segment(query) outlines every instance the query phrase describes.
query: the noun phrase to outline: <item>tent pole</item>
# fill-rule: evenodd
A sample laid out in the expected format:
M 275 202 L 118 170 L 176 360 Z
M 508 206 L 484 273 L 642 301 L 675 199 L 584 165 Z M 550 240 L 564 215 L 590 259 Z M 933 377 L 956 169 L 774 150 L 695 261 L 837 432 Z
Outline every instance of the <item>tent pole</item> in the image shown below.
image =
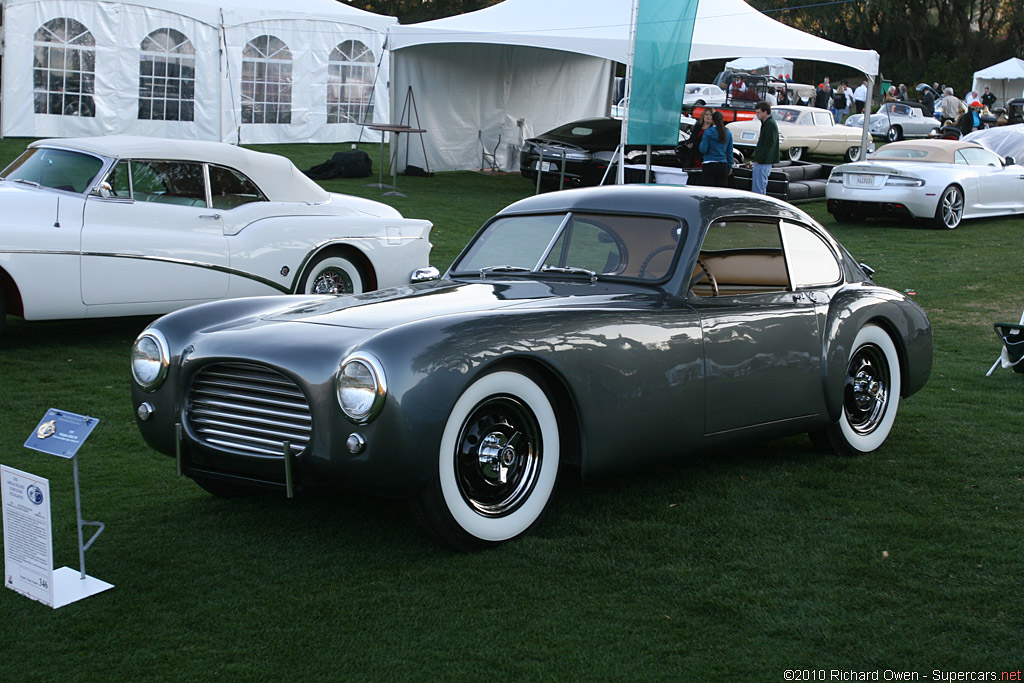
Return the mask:
M 875 75 L 866 74 L 868 81 L 867 95 L 863 114 L 862 123 L 861 145 L 856 161 L 862 161 L 866 158 L 869 142 L 871 137 L 870 130 L 870 118 L 872 111 L 873 90 L 875 81 Z
M 635 49 L 636 26 L 638 14 L 638 0 L 632 0 L 630 34 L 625 86 L 624 91 L 625 104 L 620 136 L 620 149 L 621 153 L 616 173 L 616 184 L 624 184 L 624 168 L 629 116 L 631 84 Z

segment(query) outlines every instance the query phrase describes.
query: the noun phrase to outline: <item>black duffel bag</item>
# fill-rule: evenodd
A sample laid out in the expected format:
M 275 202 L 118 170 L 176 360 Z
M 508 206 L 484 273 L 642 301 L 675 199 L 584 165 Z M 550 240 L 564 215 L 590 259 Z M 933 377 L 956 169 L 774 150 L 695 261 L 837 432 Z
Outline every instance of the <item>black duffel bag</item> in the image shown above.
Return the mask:
M 359 150 L 336 152 L 330 160 L 312 167 L 302 172 L 313 180 L 323 180 L 337 178 L 354 178 L 369 177 L 372 173 L 372 160 L 366 152 Z

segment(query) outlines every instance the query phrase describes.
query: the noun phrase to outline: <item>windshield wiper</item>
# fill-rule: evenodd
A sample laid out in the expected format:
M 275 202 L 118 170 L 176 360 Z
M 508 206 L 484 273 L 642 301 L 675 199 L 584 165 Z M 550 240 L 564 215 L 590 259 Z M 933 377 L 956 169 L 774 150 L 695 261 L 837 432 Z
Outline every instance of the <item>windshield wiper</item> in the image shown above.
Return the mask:
M 480 269 L 479 272 L 481 278 L 485 277 L 490 273 L 504 273 L 521 272 L 525 273 L 532 272 L 531 269 L 525 267 L 509 265 L 497 265 L 493 266 L 488 266 Z
M 555 273 L 581 275 L 588 276 L 592 282 L 596 282 L 597 278 L 597 273 L 591 270 L 579 267 L 570 266 L 564 267 L 559 267 L 546 265 L 541 268 L 541 272 L 550 273 Z
M 13 180 L 13 182 L 24 184 L 34 187 L 39 188 L 43 186 L 39 183 L 34 181 L 18 178 Z

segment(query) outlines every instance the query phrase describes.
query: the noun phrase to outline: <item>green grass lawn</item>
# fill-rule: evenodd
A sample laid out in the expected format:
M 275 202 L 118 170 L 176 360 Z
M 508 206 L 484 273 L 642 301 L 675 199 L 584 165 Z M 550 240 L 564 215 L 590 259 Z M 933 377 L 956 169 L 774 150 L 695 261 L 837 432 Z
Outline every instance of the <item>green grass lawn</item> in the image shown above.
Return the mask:
M 174 474 L 174 461 L 147 449 L 135 427 L 129 394 L 128 351 L 145 318 L 27 323 L 10 317 L 0 345 L 0 462 L 51 479 L 55 566 L 78 567 L 70 462 L 25 450 L 22 445 L 46 409 L 56 407 L 101 418 L 80 456 L 84 517 L 104 521 L 108 528 L 87 554 L 88 573 L 117 586 L 105 593 L 54 611 L 6 589 L 0 592 L 0 681 L 218 680 L 355 679 L 782 681 L 785 670 L 917 671 L 925 681 L 936 671 L 1016 671 L 1021 666 L 1024 491 L 1024 377 L 1006 370 L 983 376 L 1001 350 L 991 323 L 1018 320 L 1024 300 L 1020 218 L 967 221 L 956 231 L 935 231 L 908 224 L 836 225 L 820 201 L 801 205 L 876 271 L 877 283 L 914 292 L 935 326 L 935 366 L 927 387 L 903 402 L 892 436 L 878 453 L 851 459 L 819 455 L 804 436 L 691 457 L 672 466 L 594 482 L 563 481 L 547 517 L 533 536 L 488 552 L 460 556 L 438 547 L 415 528 L 402 503 L 353 495 L 219 500 Z M 432 263 L 444 269 L 488 215 L 533 191 L 526 178 L 464 172 L 398 180 L 406 198 L 382 198 L 409 216 L 434 221 Z M 330 157 L 330 145 L 273 146 L 305 169 Z M 325 182 L 329 189 L 380 199 L 362 178 Z M 0 157 L 11 158 L 25 144 L 0 140 Z M 363 145 L 377 165 L 377 146 Z

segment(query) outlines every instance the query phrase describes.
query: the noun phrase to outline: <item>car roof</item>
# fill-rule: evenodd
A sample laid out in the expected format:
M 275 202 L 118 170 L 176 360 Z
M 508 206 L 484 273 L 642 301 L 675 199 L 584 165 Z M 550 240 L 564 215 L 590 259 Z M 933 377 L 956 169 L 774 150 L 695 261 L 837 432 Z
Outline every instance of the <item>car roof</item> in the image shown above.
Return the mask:
M 700 222 L 730 215 L 789 217 L 807 221 L 803 213 L 781 200 L 744 191 L 724 188 L 634 184 L 579 188 L 531 196 L 516 202 L 503 209 L 498 215 L 530 213 L 557 213 L 570 211 L 604 213 L 630 213 L 675 216 Z M 714 204 L 710 208 L 704 204 Z
M 299 171 L 290 160 L 282 156 L 254 151 L 221 142 L 167 139 L 141 136 L 113 135 L 75 138 L 54 138 L 35 141 L 29 147 L 57 147 L 88 152 L 114 159 L 132 159 L 194 161 L 224 165 L 242 172 L 257 184 L 270 201 L 319 203 L 329 199 L 329 193 Z
M 965 142 L 957 140 L 915 140 L 889 143 L 881 147 L 874 153 L 868 156 L 868 160 L 885 160 L 890 161 L 899 160 L 900 156 L 890 156 L 901 150 L 923 152 L 925 156 L 919 156 L 912 158 L 908 156 L 906 160 L 921 162 L 954 163 L 955 159 L 955 154 L 958 150 L 968 148 L 984 148 L 975 142 Z

